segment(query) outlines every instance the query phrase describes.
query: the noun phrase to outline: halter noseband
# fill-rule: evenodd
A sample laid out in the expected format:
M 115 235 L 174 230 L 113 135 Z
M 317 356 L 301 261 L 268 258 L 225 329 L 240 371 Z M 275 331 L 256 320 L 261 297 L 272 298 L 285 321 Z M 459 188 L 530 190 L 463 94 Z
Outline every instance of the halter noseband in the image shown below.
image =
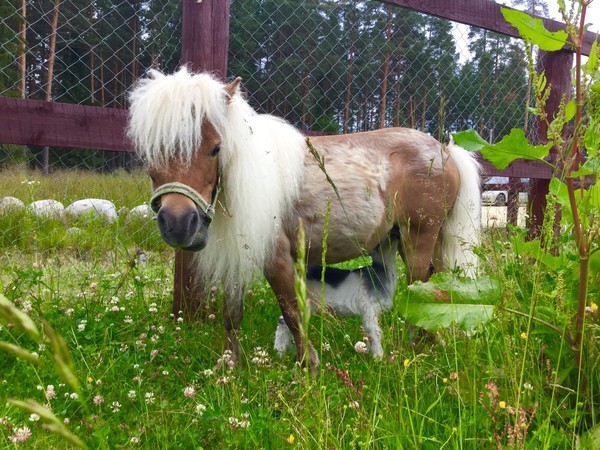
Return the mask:
M 212 196 L 212 202 L 208 203 L 198 192 L 189 186 L 179 182 L 173 182 L 164 184 L 158 187 L 153 193 L 150 200 L 151 209 L 157 214 L 160 209 L 160 196 L 170 193 L 177 193 L 185 196 L 192 200 L 201 211 L 205 213 L 208 219 L 208 224 L 212 223 L 215 213 L 215 208 L 220 190 L 220 177 L 219 177 Z

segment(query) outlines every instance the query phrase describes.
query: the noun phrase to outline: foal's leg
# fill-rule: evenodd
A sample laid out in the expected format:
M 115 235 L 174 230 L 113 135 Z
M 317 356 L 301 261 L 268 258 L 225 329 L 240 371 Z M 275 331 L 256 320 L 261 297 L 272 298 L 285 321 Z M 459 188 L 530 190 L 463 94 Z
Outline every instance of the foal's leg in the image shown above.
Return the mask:
M 379 322 L 379 315 L 373 305 L 363 305 L 361 313 L 362 325 L 364 331 L 370 340 L 371 351 L 373 358 L 378 359 L 383 357 L 382 336 L 382 331 Z M 377 300 L 372 298 L 369 300 Z
M 319 363 L 319 359 L 317 353 L 310 342 L 311 341 L 303 342 L 300 330 L 300 315 L 295 293 L 295 279 L 293 267 L 293 259 L 291 255 L 290 239 L 286 235 L 281 235 L 278 239 L 276 254 L 265 271 L 265 276 L 276 296 L 285 322 L 293 336 L 296 345 L 297 359 L 302 364 L 307 364 L 310 369 L 316 369 Z M 307 349 L 308 361 L 304 361 L 305 352 Z
M 224 322 L 226 335 L 225 338 L 225 350 L 231 352 L 232 360 L 234 364 L 239 364 L 241 361 L 241 349 L 239 339 L 240 326 L 243 316 L 243 288 L 237 288 L 232 292 L 225 292 L 224 297 Z

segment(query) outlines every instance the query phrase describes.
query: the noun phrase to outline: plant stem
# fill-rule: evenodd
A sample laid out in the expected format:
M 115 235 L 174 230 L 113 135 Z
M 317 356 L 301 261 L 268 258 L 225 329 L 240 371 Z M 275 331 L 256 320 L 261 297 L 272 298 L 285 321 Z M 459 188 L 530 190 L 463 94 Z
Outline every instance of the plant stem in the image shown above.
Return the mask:
M 575 162 L 580 160 L 579 137 L 579 132 L 582 119 L 583 101 L 581 79 L 582 64 L 581 60 L 586 10 L 588 5 L 588 1 L 581 1 L 582 8 L 577 38 L 575 44 L 576 51 L 575 56 L 576 68 L 575 73 L 576 81 L 575 85 L 576 107 L 573 141 L 571 147 L 571 153 L 565 168 L 566 176 L 566 182 L 570 207 L 572 213 L 576 243 L 579 255 L 579 271 L 578 304 L 576 318 L 574 341 L 574 350 L 578 369 L 580 373 L 583 366 L 582 352 L 581 348 L 587 296 L 587 281 L 589 269 L 589 256 L 590 244 L 586 242 L 585 235 L 579 214 L 575 192 L 574 180 L 572 176 Z

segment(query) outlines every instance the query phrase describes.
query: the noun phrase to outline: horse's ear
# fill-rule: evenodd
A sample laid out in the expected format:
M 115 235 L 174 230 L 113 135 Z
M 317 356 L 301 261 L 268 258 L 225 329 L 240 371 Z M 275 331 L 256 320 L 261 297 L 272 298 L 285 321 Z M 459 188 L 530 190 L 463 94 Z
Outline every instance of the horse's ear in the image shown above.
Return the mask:
M 228 96 L 229 100 L 230 100 L 238 93 L 240 82 L 241 84 L 242 78 L 238 77 L 230 83 L 224 86 L 224 89 Z

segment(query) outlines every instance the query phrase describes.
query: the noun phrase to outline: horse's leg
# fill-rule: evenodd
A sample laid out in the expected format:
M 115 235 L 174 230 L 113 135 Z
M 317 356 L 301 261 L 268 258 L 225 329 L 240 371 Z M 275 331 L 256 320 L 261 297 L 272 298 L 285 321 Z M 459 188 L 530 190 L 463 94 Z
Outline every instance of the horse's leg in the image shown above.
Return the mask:
M 289 238 L 283 234 L 278 239 L 277 249 L 274 257 L 265 271 L 265 276 L 276 296 L 285 322 L 293 336 L 296 345 L 297 359 L 301 364 L 307 364 L 310 369 L 316 369 L 319 363 L 319 359 L 317 353 L 310 342 L 311 341 L 303 342 L 300 329 L 300 314 L 295 293 L 295 279 L 293 267 L 293 259 L 291 253 L 291 247 Z M 305 352 L 308 356 L 308 361 L 304 361 Z
M 417 280 L 423 281 L 427 281 L 433 272 L 433 260 L 434 252 L 439 231 L 439 226 L 420 226 L 410 226 L 408 232 L 408 236 L 404 239 L 402 255 L 407 268 L 407 275 L 408 283 L 410 284 Z
M 226 335 L 225 338 L 225 351 L 230 351 L 232 360 L 234 364 L 239 364 L 241 361 L 241 349 L 239 339 L 240 326 L 243 316 L 243 289 L 240 288 L 224 294 L 224 322 Z

